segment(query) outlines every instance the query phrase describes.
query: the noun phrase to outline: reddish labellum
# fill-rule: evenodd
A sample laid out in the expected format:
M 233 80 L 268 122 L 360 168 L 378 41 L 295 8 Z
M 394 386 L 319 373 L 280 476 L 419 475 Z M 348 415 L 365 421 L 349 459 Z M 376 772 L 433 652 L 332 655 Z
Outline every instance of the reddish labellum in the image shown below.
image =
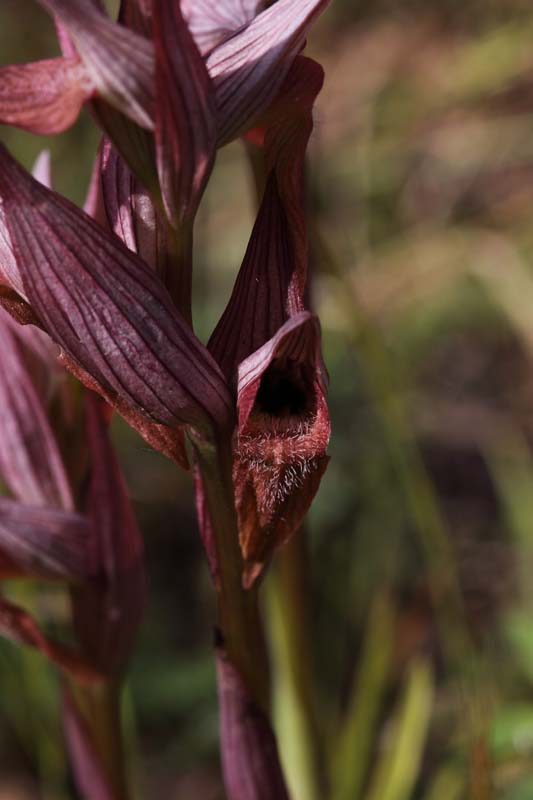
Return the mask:
M 326 380 L 320 357 L 318 323 L 309 312 L 302 312 L 289 320 L 272 339 L 242 363 L 239 370 L 239 427 L 235 445 L 234 480 L 240 539 L 245 565 L 243 581 L 248 588 L 260 573 L 276 548 L 283 544 L 299 526 L 313 499 L 328 462 L 325 452 L 329 440 L 330 428 L 325 393 Z

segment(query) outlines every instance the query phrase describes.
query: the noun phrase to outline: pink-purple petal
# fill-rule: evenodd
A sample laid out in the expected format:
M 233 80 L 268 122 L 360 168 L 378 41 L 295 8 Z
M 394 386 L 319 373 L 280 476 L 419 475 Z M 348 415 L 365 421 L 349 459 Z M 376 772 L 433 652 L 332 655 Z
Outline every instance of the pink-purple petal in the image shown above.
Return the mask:
M 94 4 L 85 0 L 38 0 L 42 5 L 56 17 L 65 28 L 73 42 L 93 85 L 100 96 L 141 126 L 149 130 L 153 129 L 153 51 L 150 41 L 122 26 L 115 24 Z
M 201 53 L 205 55 L 246 25 L 255 17 L 262 4 L 261 0 L 211 0 L 182 0 L 181 4 L 182 12 Z
M 32 174 L 35 179 L 48 188 L 52 188 L 52 177 L 51 154 L 49 150 L 42 150 L 33 164 Z
M 13 125 L 38 134 L 53 134 L 61 132 L 71 126 L 77 118 L 82 105 L 94 91 L 94 87 L 80 59 L 76 58 L 55 58 L 31 63 L 11 65 L 0 68 L 0 123 Z
M 10 234 L 7 226 L 5 214 L 1 198 L 0 199 L 0 282 L 5 286 L 17 293 L 22 299 L 26 299 L 24 294 L 24 290 L 20 273 L 14 253 Z
M 218 145 L 223 145 L 253 126 L 276 96 L 296 56 L 303 47 L 308 29 L 328 5 L 329 0 L 280 0 L 254 18 L 248 26 L 211 52 L 205 61 L 215 87 L 218 116 Z
M 310 59 L 298 56 L 294 62 L 275 102 L 267 116 L 268 126 L 265 132 L 261 131 L 261 150 L 258 155 L 267 176 L 262 200 L 242 265 L 229 302 L 209 342 L 209 348 L 229 380 L 234 378 L 239 363 L 273 336 L 288 318 L 305 309 L 308 251 L 303 185 L 303 170 L 306 147 L 312 128 L 312 106 L 322 83 L 322 68 Z

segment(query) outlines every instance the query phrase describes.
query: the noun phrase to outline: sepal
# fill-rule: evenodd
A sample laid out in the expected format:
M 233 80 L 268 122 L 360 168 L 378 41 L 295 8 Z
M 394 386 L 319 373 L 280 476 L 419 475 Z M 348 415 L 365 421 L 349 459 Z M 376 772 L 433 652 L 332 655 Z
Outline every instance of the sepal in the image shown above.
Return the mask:
M 180 317 L 164 287 L 146 264 L 70 202 L 37 183 L 1 149 L 0 154 L 0 195 L 13 248 L 26 295 L 42 326 L 76 363 L 107 391 L 119 396 L 132 408 L 154 422 L 170 426 L 191 425 L 207 432 L 215 426 L 227 427 L 232 417 L 231 401 L 223 376 L 213 359 Z
M 295 58 L 304 45 L 307 30 L 329 4 L 329 0 L 279 0 L 253 19 L 248 26 L 213 50 L 205 60 L 215 88 L 218 114 L 218 145 L 222 146 L 255 125 L 276 97 Z
M 55 16 L 64 27 L 77 50 L 92 84 L 99 96 L 104 99 L 139 125 L 149 130 L 153 129 L 153 74 L 154 68 L 152 47 L 149 41 L 130 30 L 114 23 L 93 3 L 86 0 L 38 0 L 42 5 Z

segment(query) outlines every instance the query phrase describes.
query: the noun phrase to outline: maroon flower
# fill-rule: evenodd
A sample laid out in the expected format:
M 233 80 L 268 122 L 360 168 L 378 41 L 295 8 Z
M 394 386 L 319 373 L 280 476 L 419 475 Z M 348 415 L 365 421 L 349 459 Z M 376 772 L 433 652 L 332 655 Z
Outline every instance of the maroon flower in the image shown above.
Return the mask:
M 303 161 L 312 126 L 311 108 L 322 83 L 322 69 L 309 59 L 298 56 L 270 113 L 272 121 L 262 135 L 267 187 L 231 299 L 208 345 L 236 393 L 238 424 L 234 436 L 234 484 L 241 547 L 245 564 L 243 580 L 249 587 L 274 553 L 297 529 L 314 498 L 328 461 L 326 453 L 330 430 L 326 399 L 327 377 L 320 351 L 320 332 L 317 319 L 306 309 L 308 248 L 303 207 Z

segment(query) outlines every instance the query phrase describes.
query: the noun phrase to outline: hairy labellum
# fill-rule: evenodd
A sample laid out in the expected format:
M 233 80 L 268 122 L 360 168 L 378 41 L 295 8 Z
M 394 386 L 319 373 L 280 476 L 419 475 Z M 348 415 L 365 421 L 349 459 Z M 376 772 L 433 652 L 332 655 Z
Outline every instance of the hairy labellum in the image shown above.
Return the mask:
M 269 342 L 242 363 L 239 370 L 239 425 L 235 443 L 234 480 L 240 539 L 245 565 L 243 580 L 248 587 L 260 573 L 276 548 L 283 544 L 299 526 L 313 499 L 328 462 L 325 452 L 329 440 L 330 428 L 325 393 L 325 377 L 320 359 L 317 323 L 309 312 L 302 312 L 289 320 Z

